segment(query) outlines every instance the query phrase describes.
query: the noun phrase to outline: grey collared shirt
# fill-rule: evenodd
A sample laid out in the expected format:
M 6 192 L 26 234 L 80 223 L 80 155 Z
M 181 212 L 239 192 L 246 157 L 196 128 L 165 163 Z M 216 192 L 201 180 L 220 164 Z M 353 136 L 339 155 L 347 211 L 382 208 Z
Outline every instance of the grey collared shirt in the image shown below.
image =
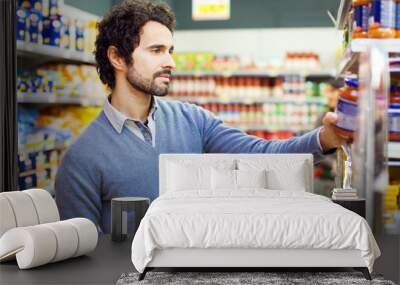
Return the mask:
M 146 140 L 145 137 L 146 133 L 143 132 L 147 129 L 151 135 L 152 146 L 155 147 L 155 136 L 156 132 L 155 117 L 155 113 L 158 107 L 156 99 L 153 96 L 152 104 L 147 120 L 147 126 L 142 123 L 139 119 L 135 118 L 131 118 L 127 115 L 117 110 L 110 102 L 109 96 L 105 101 L 104 108 L 104 112 L 107 118 L 110 122 L 114 129 L 120 134 L 124 126 L 124 125 L 135 135 L 144 141 Z

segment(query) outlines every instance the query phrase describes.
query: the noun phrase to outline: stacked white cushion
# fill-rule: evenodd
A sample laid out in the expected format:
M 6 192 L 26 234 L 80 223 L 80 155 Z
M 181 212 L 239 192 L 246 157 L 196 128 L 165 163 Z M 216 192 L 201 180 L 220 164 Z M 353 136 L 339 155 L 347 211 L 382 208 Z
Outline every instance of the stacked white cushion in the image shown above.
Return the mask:
M 192 160 L 187 158 L 185 159 L 177 159 L 168 163 L 167 167 L 168 173 L 166 181 L 166 185 L 167 191 L 203 190 L 207 191 L 212 189 L 211 172 L 212 169 L 223 170 L 235 170 L 235 160 L 219 159 L 215 160 L 211 159 L 198 160 Z
M 241 158 L 237 160 L 238 170 L 255 171 L 266 171 L 267 188 L 273 190 L 303 191 L 310 189 L 311 177 L 309 165 L 313 163 L 308 163 L 303 156 L 280 155 L 275 159 L 271 159 L 267 160 L 254 158 Z
M 211 186 L 212 190 L 227 190 L 229 191 L 236 190 L 236 170 L 226 169 L 218 169 L 212 168 L 211 171 L 211 178 L 212 184 Z
M 216 169 L 212 168 L 211 171 L 212 190 L 217 191 L 223 190 L 226 191 L 233 191 L 243 189 L 247 189 L 251 188 L 253 189 L 266 188 L 267 184 L 266 171 L 264 170 L 238 170 L 220 169 Z
M 45 229 L 46 228 L 50 229 L 52 233 L 55 237 L 55 239 L 60 246 L 57 246 L 55 254 L 51 261 L 54 262 L 66 259 L 74 256 L 77 251 L 79 242 L 78 232 L 73 228 L 69 222 L 62 221 L 62 222 L 49 223 L 42 225 Z
M 70 223 L 74 227 L 78 234 L 78 246 L 77 250 L 74 255 L 74 257 L 82 255 L 95 249 L 97 244 L 98 236 L 97 228 L 95 226 L 90 220 L 82 218 L 76 218 L 65 221 Z
M 267 179 L 266 172 L 264 169 L 260 170 L 244 170 L 238 169 L 240 170 L 236 170 L 237 184 L 238 189 L 245 188 L 256 188 L 258 189 L 263 188 L 267 188 Z
M 54 200 L 47 191 L 40 189 L 31 189 L 31 190 L 0 193 L 0 211 L 1 215 L 0 222 L 0 261 L 5 261 L 16 258 L 20 269 L 25 269 L 82 255 L 91 251 L 96 247 L 98 239 L 98 234 L 96 226 L 89 220 L 84 218 L 77 218 L 63 221 L 59 221 L 59 213 Z
M 3 196 L 0 195 L 0 237 L 7 231 L 17 226 L 15 217 L 10 203 L 8 199 L 7 199 Z
M 17 228 L 18 227 L 30 226 L 34 225 L 39 224 L 38 216 L 34 205 L 32 200 L 28 194 L 18 191 L 13 192 L 4 192 L 0 195 L 5 198 L 9 201 L 16 223 Z
M 210 189 L 211 185 L 210 168 L 207 167 L 197 166 L 188 167 L 184 165 L 173 163 L 171 163 L 169 170 L 170 172 L 168 189 L 175 191 L 181 191 L 206 189 Z
M 49 193 L 40 189 L 29 189 L 31 190 L 26 190 L 20 193 L 28 194 L 32 200 L 39 220 L 39 224 L 54 222 L 60 220 L 59 213 L 56 205 L 53 199 Z

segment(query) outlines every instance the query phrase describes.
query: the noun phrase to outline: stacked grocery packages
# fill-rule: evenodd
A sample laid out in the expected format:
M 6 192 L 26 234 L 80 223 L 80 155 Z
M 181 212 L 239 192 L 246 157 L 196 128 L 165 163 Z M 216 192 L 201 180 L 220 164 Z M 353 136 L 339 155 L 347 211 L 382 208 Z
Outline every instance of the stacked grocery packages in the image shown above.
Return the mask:
M 70 13 L 65 12 L 64 5 L 62 0 L 17 0 L 17 12 L 16 37 L 18 41 L 47 45 L 89 53 L 93 51 L 94 47 L 94 43 L 96 36 L 96 19 L 89 19 L 86 17 L 79 17 Z

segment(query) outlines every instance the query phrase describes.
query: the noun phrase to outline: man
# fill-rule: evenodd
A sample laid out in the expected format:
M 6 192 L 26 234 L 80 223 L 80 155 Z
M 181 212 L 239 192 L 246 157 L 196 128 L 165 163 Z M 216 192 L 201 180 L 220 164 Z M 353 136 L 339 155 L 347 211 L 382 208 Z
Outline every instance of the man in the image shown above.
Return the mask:
M 158 161 L 160 153 L 312 153 L 317 155 L 335 148 L 344 142 L 333 131 L 334 115 L 328 114 L 324 120 L 324 126 L 300 137 L 284 141 L 268 141 L 247 135 L 236 129 L 227 126 L 209 112 L 192 104 L 165 101 L 157 98 L 167 95 L 171 72 L 176 67 L 172 58 L 175 17 L 168 6 L 141 0 L 129 0 L 113 8 L 99 24 L 95 55 L 100 78 L 112 91 L 100 115 L 67 151 L 60 166 L 56 180 L 56 200 L 62 218 L 85 217 L 99 225 L 104 232 L 110 232 L 110 201 L 113 197 L 128 196 L 144 196 L 154 200 L 158 195 Z

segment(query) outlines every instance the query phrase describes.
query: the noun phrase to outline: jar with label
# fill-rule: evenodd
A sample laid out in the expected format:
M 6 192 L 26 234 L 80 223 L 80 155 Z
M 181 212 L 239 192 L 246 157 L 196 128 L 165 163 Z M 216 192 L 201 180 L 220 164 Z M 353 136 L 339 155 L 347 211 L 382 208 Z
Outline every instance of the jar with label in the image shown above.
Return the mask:
M 352 0 L 352 4 L 354 8 L 353 31 L 352 38 L 368 38 L 368 28 L 369 12 L 370 0 Z
M 359 84 L 357 80 L 350 79 L 346 79 L 345 82 L 346 85 L 342 88 L 340 90 L 339 96 L 337 104 L 336 111 L 338 118 L 337 122 L 335 126 L 337 133 L 348 139 L 352 139 L 354 132 L 357 128 L 358 96 L 358 88 Z
M 398 86 L 392 85 L 390 91 L 390 100 L 388 112 L 388 119 L 389 139 L 391 141 L 400 141 L 400 85 Z
M 368 34 L 369 38 L 394 38 L 396 34 L 395 31 L 395 19 L 396 15 L 395 6 L 395 0 L 372 0 L 372 3 L 370 11 L 369 23 Z
M 396 38 L 400 38 L 400 0 L 395 0 L 395 4 L 396 6 L 395 11 L 396 9 L 395 15 L 396 13 L 395 20 L 395 24 Z

